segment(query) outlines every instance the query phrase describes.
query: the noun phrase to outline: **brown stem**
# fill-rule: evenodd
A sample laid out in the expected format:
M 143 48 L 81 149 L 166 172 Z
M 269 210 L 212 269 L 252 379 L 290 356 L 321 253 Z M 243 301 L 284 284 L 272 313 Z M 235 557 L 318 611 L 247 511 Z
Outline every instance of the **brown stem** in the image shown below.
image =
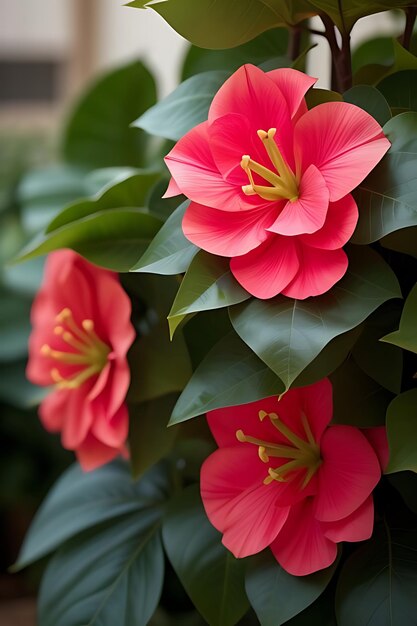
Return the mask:
M 332 62 L 331 85 L 332 90 L 340 91 L 341 87 L 340 88 L 339 72 L 339 59 L 341 51 L 337 43 L 335 32 L 335 27 L 332 21 L 325 13 L 320 16 L 323 23 L 325 30 L 325 35 L 330 47 L 331 51 Z
M 352 65 L 351 56 L 350 39 L 350 35 L 350 33 L 342 34 L 342 46 L 340 51 L 339 64 L 339 82 L 342 93 L 352 87 Z
M 302 32 L 300 28 L 294 25 L 290 31 L 289 35 L 288 50 L 287 54 L 291 61 L 295 61 L 299 57 L 301 49 L 301 42 Z
M 405 10 L 406 18 L 405 29 L 403 34 L 402 41 L 401 40 L 402 46 L 407 50 L 411 49 L 410 48 L 412 35 L 417 15 L 417 7 L 409 7 Z

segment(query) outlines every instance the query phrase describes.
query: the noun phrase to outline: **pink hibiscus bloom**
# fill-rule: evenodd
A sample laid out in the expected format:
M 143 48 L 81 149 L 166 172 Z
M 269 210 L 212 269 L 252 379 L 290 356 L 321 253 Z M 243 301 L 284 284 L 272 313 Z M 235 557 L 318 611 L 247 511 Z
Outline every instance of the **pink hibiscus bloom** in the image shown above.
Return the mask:
M 353 542 L 368 539 L 372 534 L 374 518 L 372 491 L 380 479 L 381 471 L 379 456 L 386 462 L 387 441 L 384 429 L 368 429 L 365 434 L 356 427 L 329 424 L 332 417 L 332 386 L 327 378 L 313 385 L 288 391 L 281 400 L 271 397 L 245 405 L 214 410 L 207 414 L 208 423 L 219 447 L 204 463 L 201 472 L 201 494 L 209 520 L 223 535 L 223 544 L 238 558 L 258 553 L 269 546 L 280 565 L 292 575 L 306 575 L 332 565 L 337 555 L 337 543 L 343 541 Z M 376 443 L 381 450 L 373 450 Z
M 44 386 L 54 385 L 54 390 L 42 401 L 39 413 L 44 427 L 51 432 L 62 432 L 62 443 L 65 448 L 74 450 L 83 469 L 91 470 L 126 452 L 125 443 L 128 432 L 128 414 L 125 398 L 131 380 L 126 355 L 135 337 L 135 332 L 130 321 L 131 303 L 121 286 L 117 275 L 89 263 L 73 251 L 62 250 L 52 253 L 47 259 L 44 280 L 33 304 L 31 318 L 33 329 L 29 343 L 29 360 L 26 374 L 33 383 Z
M 172 176 L 166 197 L 182 193 L 192 201 L 183 219 L 183 232 L 190 241 L 210 253 L 231 258 L 230 269 L 239 283 L 254 296 L 265 299 L 281 293 L 299 299 L 324 293 L 346 273 L 348 259 L 342 247 L 351 237 L 358 219 L 357 205 L 350 194 L 378 163 L 390 146 L 379 124 L 365 111 L 349 103 L 339 102 L 323 103 L 308 112 L 304 96 L 316 80 L 294 69 L 278 69 L 266 73 L 252 65 L 245 65 L 235 72 L 224 84 L 213 99 L 207 121 L 193 128 L 178 142 L 165 159 Z

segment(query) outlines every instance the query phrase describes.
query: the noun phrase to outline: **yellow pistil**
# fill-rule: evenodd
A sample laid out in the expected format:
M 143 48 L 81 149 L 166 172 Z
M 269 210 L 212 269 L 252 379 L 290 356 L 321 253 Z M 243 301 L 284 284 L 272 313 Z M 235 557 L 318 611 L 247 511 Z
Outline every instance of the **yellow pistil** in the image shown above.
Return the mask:
M 51 378 L 59 389 L 76 389 L 92 376 L 101 372 L 106 365 L 111 348 L 99 338 L 94 329 L 94 324 L 92 320 L 86 319 L 81 322 L 81 326 L 77 325 L 70 309 L 65 307 L 56 317 L 57 325 L 54 329 L 54 334 L 60 337 L 73 350 L 55 350 L 45 343 L 41 348 L 41 354 L 64 364 L 78 366 L 82 368 L 72 376 L 66 379 L 56 367 L 51 369 Z
M 290 460 L 277 468 L 268 467 L 268 474 L 263 482 L 267 485 L 274 481 L 283 482 L 288 481 L 296 470 L 305 469 L 306 473 L 301 488 L 305 488 L 321 464 L 320 448 L 314 439 L 309 423 L 304 413 L 301 420 L 307 440 L 300 437 L 281 421 L 276 413 L 268 413 L 264 411 L 259 411 L 259 418 L 262 422 L 267 416 L 273 425 L 288 441 L 291 445 L 273 443 L 246 435 L 241 429 L 236 431 L 236 438 L 243 443 L 250 443 L 258 446 L 258 456 L 265 463 L 269 463 L 271 456 Z
M 262 142 L 274 168 L 275 172 L 252 160 L 249 155 L 243 155 L 240 165 L 247 175 L 250 184 L 242 186 L 242 191 L 247 195 L 258 195 L 262 198 L 268 200 L 275 201 L 279 199 L 286 199 L 292 202 L 298 199 L 299 190 L 296 177 L 285 161 L 274 139 L 276 132 L 276 128 L 272 128 L 267 131 L 262 130 L 258 130 L 257 133 Z M 252 172 L 257 174 L 270 184 L 270 186 L 255 184 L 253 179 Z

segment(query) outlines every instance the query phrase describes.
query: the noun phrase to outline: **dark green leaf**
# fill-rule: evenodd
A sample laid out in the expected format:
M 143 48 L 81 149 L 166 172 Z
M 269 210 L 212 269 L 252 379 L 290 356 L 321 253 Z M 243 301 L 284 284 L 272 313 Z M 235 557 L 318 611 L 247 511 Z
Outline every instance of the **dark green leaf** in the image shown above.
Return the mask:
M 182 83 L 169 95 L 147 111 L 134 122 L 134 126 L 142 129 L 152 134 L 176 141 L 192 128 L 207 119 L 209 107 L 214 96 L 224 82 L 229 77 L 230 73 L 222 70 L 206 72 L 193 76 Z
M 256 612 L 261 626 L 280 626 L 314 602 L 324 590 L 333 576 L 337 563 L 326 569 L 311 575 L 299 577 L 288 574 L 277 562 L 270 551 L 265 551 L 248 559 L 248 564 L 246 578 L 246 590 L 252 606 Z
M 335 0 L 310 0 L 311 4 L 318 9 L 328 14 L 342 33 L 344 31 L 349 32 L 358 19 L 365 16 L 391 9 L 404 7 L 415 4 L 413 0 L 372 0 L 365 2 L 361 0 L 345 0 L 336 2 Z
M 43 579 L 39 597 L 39 620 L 42 626 L 72 626 L 76 624 L 92 626 L 146 626 L 155 610 L 161 593 L 164 575 L 164 557 L 159 532 L 161 512 L 155 507 L 119 519 L 74 539 L 61 548 L 49 563 Z
M 186 209 L 188 205 L 188 201 L 180 205 L 172 214 L 161 228 L 147 249 L 137 263 L 133 266 L 132 271 L 152 273 L 167 275 L 175 275 L 186 271 L 192 259 L 199 249 L 186 239 L 182 231 L 182 220 Z
M 417 389 L 413 389 L 396 397 L 389 406 L 387 412 L 387 430 L 390 453 L 388 466 L 386 472 L 391 473 L 406 470 L 410 470 L 417 473 L 417 449 L 416 445 L 417 437 Z
M 401 230 L 394 231 L 380 240 L 380 244 L 385 248 L 410 255 L 417 258 L 417 226 L 413 227 L 409 227 Z
M 400 494 L 402 498 L 411 511 L 413 511 L 417 516 L 417 474 L 411 471 L 395 472 L 387 476 L 388 481 Z
M 417 310 L 417 283 L 411 291 L 406 300 L 401 317 L 399 328 L 398 330 L 382 337 L 381 341 L 386 342 L 413 352 L 417 354 L 417 326 L 416 322 Z
M 359 187 L 355 194 L 359 209 L 359 222 L 352 238 L 352 242 L 363 244 L 375 241 L 391 232 L 403 228 L 417 225 L 417 179 L 415 175 L 417 164 L 417 112 L 408 112 L 395 117 L 384 126 L 384 132 L 392 143 L 391 148 L 380 163 Z
M 69 162 L 92 167 L 123 166 L 127 165 L 140 166 L 146 164 L 146 136 L 140 131 L 130 126 L 135 119 L 155 103 L 156 95 L 154 80 L 143 64 L 137 61 L 104 75 L 83 97 L 73 113 L 66 129 L 63 148 L 65 156 Z
M 135 516 L 148 509 L 155 514 L 161 507 L 166 498 L 168 483 L 164 466 L 157 466 L 151 469 L 141 481 L 133 482 L 130 476 L 128 464 L 117 461 L 102 467 L 92 472 L 84 473 L 78 465 L 74 465 L 65 472 L 51 490 L 35 517 L 22 547 L 15 569 L 20 569 L 41 558 L 83 531 L 110 520 L 125 519 L 128 515 Z
M 185 317 L 198 312 L 222 308 L 245 301 L 250 298 L 250 294 L 243 289 L 231 273 L 229 266 L 229 259 L 212 255 L 200 250 L 193 259 L 182 281 L 168 317 L 171 338 L 174 334 L 176 329 Z
M 152 329 L 150 334 L 141 336 L 135 343 L 129 353 L 129 358 L 131 373 L 131 385 L 128 396 L 129 400 L 136 403 L 153 399 L 166 394 L 181 391 L 187 383 L 191 375 L 191 367 L 187 349 L 183 337 L 180 333 L 175 337 L 174 341 L 170 342 L 166 324 L 161 324 Z
M 160 224 L 159 220 L 151 215 L 135 209 L 112 209 L 98 212 L 64 226 L 55 230 L 49 235 L 41 236 L 32 241 L 29 247 L 23 250 L 18 260 L 21 261 L 45 254 L 61 248 L 72 248 L 92 262 L 110 269 L 121 272 L 128 271 L 137 256 L 138 250 L 144 249 L 148 242 L 156 233 Z
M 401 389 L 403 360 L 401 351 L 397 347 L 382 343 L 379 339 L 390 329 L 397 326 L 400 313 L 399 303 L 389 303 L 389 305 L 376 312 L 366 323 L 362 333 L 353 350 L 354 359 L 361 369 L 378 383 L 393 393 L 399 393 Z
M 176 496 L 169 507 L 163 526 L 163 540 L 168 557 L 183 585 L 197 609 L 203 616 L 210 626 L 234 626 L 249 608 L 244 588 L 244 562 L 236 559 L 221 543 L 221 536 L 211 525 L 204 511 L 197 488 L 191 487 Z
M 345 102 L 357 105 L 374 117 L 379 123 L 382 126 L 391 119 L 391 111 L 389 105 L 380 91 L 374 87 L 367 85 L 359 85 L 354 87 L 353 87 L 344 93 L 343 98 Z
M 1 290 L 0 293 L 1 304 L 0 311 L 0 363 L 14 361 L 18 359 L 23 358 L 27 355 L 27 345 L 30 332 L 30 320 L 29 322 L 31 304 L 31 300 L 9 292 Z
M 240 339 L 233 331 L 214 346 L 197 368 L 188 384 L 181 395 L 173 411 L 170 424 L 179 423 L 217 408 L 242 404 L 273 395 L 278 395 L 284 391 L 283 383 Z
M 251 63 L 255 65 L 259 65 L 273 57 L 278 56 L 284 56 L 288 48 L 288 30 L 284 28 L 273 29 L 263 33 L 251 41 L 236 47 L 225 50 L 209 50 L 195 46 L 191 46 L 185 58 L 182 73 L 183 81 L 193 75 L 213 70 L 227 70 L 231 72 L 235 71 L 242 65 L 246 63 Z M 289 58 L 286 63 L 290 63 Z
M 384 96 L 392 109 L 397 113 L 409 111 L 417 111 L 417 70 L 404 70 L 393 74 L 383 79 L 378 85 L 378 89 Z
M 147 402 L 129 405 L 129 438 L 130 460 L 132 471 L 134 478 L 141 476 L 145 470 L 165 456 L 172 446 L 178 433 L 178 428 L 167 428 L 168 421 L 177 396 L 170 394 Z
M 415 531 L 389 529 L 386 525 L 385 531 L 381 529 L 372 539 L 356 551 L 347 561 L 341 573 L 336 598 L 337 626 L 399 626 L 415 626 L 417 611 L 417 595 L 415 591 L 417 583 L 417 535 Z
M 255 300 L 232 307 L 230 313 L 232 323 L 237 333 L 268 366 L 275 372 L 288 388 L 297 377 L 333 338 L 356 327 L 384 302 L 400 295 L 397 279 L 387 264 L 371 249 L 354 247 L 349 249 L 349 266 L 345 277 L 324 295 L 302 301 L 294 300 L 281 296 L 265 301 Z
M 341 424 L 346 424 L 363 428 L 382 425 L 385 423 L 385 413 L 388 405 L 392 398 L 392 394 L 366 375 L 355 363 L 353 359 L 349 359 L 337 370 L 330 376 L 333 387 L 333 422 Z
M 43 399 L 47 392 L 47 389 L 40 387 L 34 385 L 27 380 L 25 371 L 26 369 L 26 360 L 20 360 L 0 365 L 0 398 L 5 402 L 19 408 L 26 409 L 34 407 Z
M 312 88 L 307 92 L 306 96 L 306 100 L 308 108 L 311 109 L 320 104 L 336 101 L 343 101 L 342 95 L 334 91 L 317 88 Z

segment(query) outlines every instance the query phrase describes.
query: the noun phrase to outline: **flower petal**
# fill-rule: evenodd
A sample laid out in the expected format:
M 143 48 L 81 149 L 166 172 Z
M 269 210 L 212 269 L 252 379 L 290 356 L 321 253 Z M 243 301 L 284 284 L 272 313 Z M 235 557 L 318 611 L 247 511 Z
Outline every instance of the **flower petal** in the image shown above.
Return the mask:
M 279 209 L 276 203 L 271 203 L 248 211 L 232 212 L 222 211 L 195 203 L 191 203 L 187 209 L 183 219 L 182 226 L 184 234 L 190 241 L 199 247 L 213 254 L 230 257 L 243 255 L 257 247 L 269 237 L 266 229 L 274 220 Z
M 348 195 L 336 202 L 329 204 L 326 219 L 322 228 L 312 234 L 302 235 L 299 239 L 304 243 L 313 247 L 322 249 L 333 250 L 340 248 L 350 239 L 355 229 L 358 219 L 358 209 L 355 201 L 349 193 Z
M 386 427 L 384 426 L 378 426 L 380 427 L 366 428 L 361 431 L 365 436 L 373 448 L 379 460 L 382 472 L 386 472 L 385 471 L 388 465 L 389 459 L 389 448 Z
M 94 417 L 93 413 L 91 409 L 91 404 L 87 401 L 87 397 L 91 384 L 91 379 L 72 391 L 68 395 L 68 401 L 65 408 L 63 428 L 61 438 L 63 447 L 72 450 L 77 449 L 85 439 L 93 421 Z
M 245 255 L 237 257 L 231 259 L 230 266 L 232 272 L 240 284 L 250 293 L 259 299 L 268 299 L 283 291 L 296 274 L 299 268 L 299 262 L 296 244 L 292 239 L 276 235 L 272 236 L 254 250 Z
M 68 403 L 69 394 L 68 390 L 55 390 L 43 399 L 39 409 L 39 416 L 45 429 L 50 432 L 58 432 L 62 429 L 64 421 L 65 409 Z
M 321 453 L 323 461 L 318 473 L 319 485 L 318 493 L 316 497 L 316 506 L 315 515 L 318 520 L 329 522 L 336 521 L 346 517 L 354 512 L 368 497 L 380 479 L 381 472 L 377 456 L 364 435 L 357 428 L 337 425 L 329 428 L 323 435 L 321 442 Z
M 325 222 L 329 205 L 329 193 L 324 179 L 317 168 L 313 165 L 310 165 L 301 178 L 298 200 L 292 201 L 288 201 L 283 210 L 272 225 L 267 229 L 275 233 L 287 236 L 301 235 L 307 233 L 314 233 L 323 227 Z
M 279 147 L 290 166 L 293 167 L 292 138 L 292 128 L 288 106 L 283 94 L 272 79 L 260 69 L 250 64 L 246 64 L 237 70 L 223 85 L 215 96 L 210 107 L 208 118 L 210 125 L 218 118 L 231 113 L 236 113 L 246 117 L 255 137 L 257 130 L 262 129 L 266 131 L 272 128 L 277 128 L 277 133 L 275 137 Z
M 348 266 L 348 259 L 345 253 L 342 249 L 334 250 L 323 250 L 302 245 L 298 247 L 299 261 L 299 271 L 290 283 L 282 289 L 282 293 L 289 297 L 301 300 L 311 296 L 316 296 L 326 292 L 344 276 Z
M 267 72 L 267 76 L 277 85 L 286 100 L 289 110 L 291 118 L 297 118 L 308 110 L 304 100 L 305 93 L 317 82 L 317 79 L 297 70 L 289 68 L 280 68 Z
M 120 448 L 127 439 L 129 426 L 129 418 L 126 404 L 122 404 L 116 413 L 108 415 L 106 404 L 99 405 L 96 401 L 94 404 L 94 421 L 91 428 L 92 434 L 102 443 L 108 446 Z
M 173 177 L 171 177 L 167 188 L 162 198 L 168 198 L 176 196 L 182 194 L 181 190 L 178 186 Z
M 366 112 L 353 104 L 342 102 L 330 102 L 319 105 L 310 110 L 298 120 L 294 132 L 294 149 L 296 162 L 303 172 L 313 163 L 319 169 L 325 180 L 330 192 L 330 200 L 334 202 L 346 195 L 359 185 L 381 159 L 390 147 L 390 143 L 385 137 L 379 124 Z
M 241 188 L 225 181 L 219 171 L 213 159 L 208 142 L 207 121 L 196 126 L 181 138 L 165 158 L 166 163 L 178 187 L 187 197 L 196 202 L 224 210 L 237 211 L 247 208 L 252 208 L 258 202 L 258 198 L 249 197 L 244 195 Z
M 96 439 L 90 432 L 81 445 L 76 449 L 76 455 L 81 467 L 85 471 L 91 471 L 121 455 L 127 454 L 124 448 L 120 449 L 105 445 Z
M 289 507 L 276 507 L 276 484 L 264 485 L 263 480 L 267 474 L 266 469 L 257 456 L 256 448 L 222 448 L 210 455 L 203 465 L 201 471 L 201 495 L 208 516 L 211 522 L 220 532 L 224 533 L 223 544 L 237 557 L 242 557 L 257 553 L 269 545 L 280 531 L 288 515 Z
M 373 532 L 374 520 L 374 510 L 373 497 L 369 496 L 361 506 L 350 515 L 337 521 L 327 523 L 323 522 L 322 525 L 325 536 L 332 541 L 337 542 L 346 541 L 350 542 L 363 541 L 370 538 Z
M 328 567 L 335 561 L 337 554 L 337 545 L 325 536 L 320 522 L 314 516 L 314 502 L 312 498 L 308 498 L 292 508 L 285 524 L 275 540 L 271 545 L 271 549 L 278 562 L 288 573 L 298 576 L 304 576 Z

